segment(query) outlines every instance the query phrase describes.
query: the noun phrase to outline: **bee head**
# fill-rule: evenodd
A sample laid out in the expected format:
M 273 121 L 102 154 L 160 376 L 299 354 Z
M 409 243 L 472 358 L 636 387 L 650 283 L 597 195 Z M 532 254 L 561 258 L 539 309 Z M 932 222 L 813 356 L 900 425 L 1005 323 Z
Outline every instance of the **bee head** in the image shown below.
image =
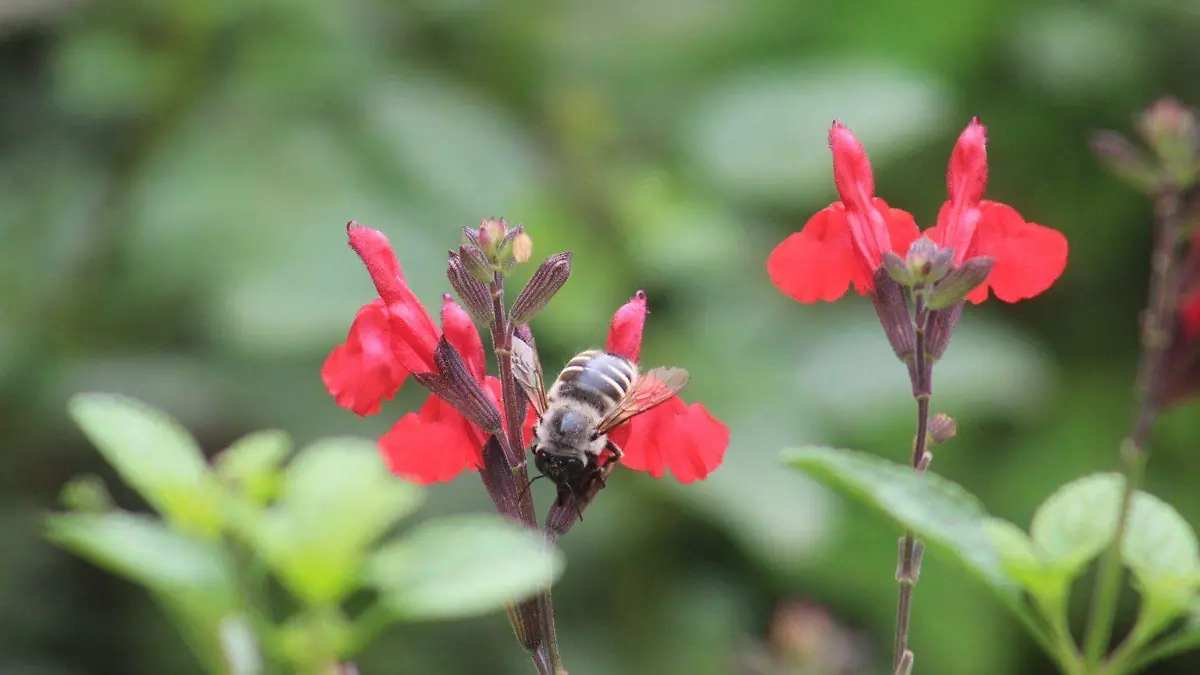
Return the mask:
M 574 481 L 584 475 L 588 469 L 588 463 L 584 456 L 572 455 L 553 454 L 539 447 L 534 450 L 535 465 L 540 472 L 556 484 L 561 484 Z

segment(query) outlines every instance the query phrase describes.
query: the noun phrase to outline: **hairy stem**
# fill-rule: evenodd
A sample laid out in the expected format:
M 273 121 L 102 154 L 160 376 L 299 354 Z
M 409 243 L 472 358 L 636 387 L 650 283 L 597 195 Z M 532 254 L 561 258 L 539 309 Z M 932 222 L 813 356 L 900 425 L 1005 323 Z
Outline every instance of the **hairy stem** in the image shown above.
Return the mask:
M 515 378 L 512 365 L 512 342 L 514 327 L 508 316 L 504 301 L 504 277 L 497 271 L 489 287 L 493 302 L 493 316 L 491 331 L 501 384 L 505 423 L 504 433 L 498 435 L 506 462 L 513 473 L 519 490 L 519 517 L 529 529 L 539 530 L 526 466 L 522 428 L 526 410 L 526 399 Z M 559 652 L 551 594 L 547 587 L 536 599 L 522 603 L 517 612 L 534 612 L 534 623 L 540 630 L 541 636 L 524 636 L 526 646 L 532 646 L 532 658 L 539 675 L 560 675 L 564 673 Z
M 922 474 L 927 467 L 926 453 L 931 392 L 931 379 L 932 367 L 926 347 L 926 330 L 929 319 L 929 313 L 925 306 L 924 296 L 919 293 L 914 296 L 915 312 L 915 366 L 913 370 L 913 394 L 917 404 L 916 436 L 914 441 L 911 461 L 914 471 Z M 893 671 L 898 672 L 901 668 L 908 646 L 913 592 L 919 575 L 923 547 L 911 530 L 906 532 L 901 541 L 896 579 L 899 584 L 893 666 Z
M 1160 411 L 1159 402 L 1165 355 L 1170 344 L 1173 310 L 1177 303 L 1179 290 L 1175 272 L 1176 250 L 1180 230 L 1184 224 L 1180 197 L 1175 191 L 1161 194 L 1156 204 L 1158 224 L 1157 240 L 1152 255 L 1149 295 L 1141 332 L 1142 353 L 1136 387 L 1136 411 L 1131 432 L 1121 446 L 1121 462 L 1125 483 L 1114 537 L 1103 558 L 1094 589 L 1084 648 L 1084 654 L 1089 671 L 1096 669 L 1109 645 L 1119 596 L 1122 569 L 1120 553 L 1127 532 L 1131 505 L 1144 473 L 1152 427 Z

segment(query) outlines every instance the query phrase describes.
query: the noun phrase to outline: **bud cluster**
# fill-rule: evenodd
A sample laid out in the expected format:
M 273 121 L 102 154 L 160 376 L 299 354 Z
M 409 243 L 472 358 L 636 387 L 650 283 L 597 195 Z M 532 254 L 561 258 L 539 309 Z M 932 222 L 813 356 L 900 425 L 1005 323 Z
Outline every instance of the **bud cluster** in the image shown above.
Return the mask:
M 1194 111 L 1172 98 L 1166 97 L 1158 100 L 1136 118 L 1134 127 L 1148 152 L 1139 148 L 1121 134 L 1114 131 L 1101 131 L 1094 134 L 1091 140 L 1092 149 L 1103 165 L 1116 175 L 1135 187 L 1149 194 L 1156 194 L 1193 184 L 1200 173 L 1200 126 Z

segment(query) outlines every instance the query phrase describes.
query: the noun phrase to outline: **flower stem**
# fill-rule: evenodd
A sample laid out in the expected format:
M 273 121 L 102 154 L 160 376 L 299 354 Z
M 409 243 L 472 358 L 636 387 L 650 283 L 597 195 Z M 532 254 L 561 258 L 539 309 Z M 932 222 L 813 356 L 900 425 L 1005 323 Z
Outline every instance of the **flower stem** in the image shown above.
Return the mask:
M 1166 353 L 1170 343 L 1173 312 L 1178 300 L 1179 286 L 1175 270 L 1177 258 L 1176 249 L 1180 231 L 1184 224 L 1180 195 L 1172 190 L 1159 195 L 1156 205 L 1158 237 L 1152 255 L 1149 295 L 1141 332 L 1142 356 L 1137 377 L 1136 400 L 1137 407 L 1131 433 L 1121 445 L 1121 463 L 1125 481 L 1114 538 L 1103 557 L 1094 588 L 1084 650 L 1088 671 L 1096 670 L 1109 645 L 1119 596 L 1122 569 L 1120 554 L 1127 531 L 1132 500 L 1141 483 L 1149 453 L 1148 445 L 1153 425 L 1159 413 L 1160 392 Z
M 515 479 L 519 493 L 517 500 L 518 513 L 509 515 L 517 517 L 529 528 L 536 531 L 539 527 L 529 485 L 522 430 L 527 405 L 523 391 L 518 387 L 512 365 L 512 342 L 514 327 L 508 316 L 504 301 L 504 276 L 497 271 L 489 287 L 493 303 L 493 315 L 491 331 L 501 384 L 505 423 L 504 433 L 498 435 L 506 462 Z M 532 623 L 540 634 L 519 636 L 531 655 L 539 675 L 564 675 L 558 647 L 551 594 L 547 587 L 535 600 L 525 602 L 518 606 L 517 613 L 532 612 Z M 498 501 L 497 506 L 503 514 L 507 509 Z M 521 618 L 513 617 L 514 625 Z
M 917 403 L 917 426 L 911 462 L 915 472 L 922 475 L 928 466 L 927 451 L 928 428 L 931 392 L 932 365 L 926 347 L 926 330 L 929 318 L 923 294 L 914 293 L 915 313 L 915 366 L 911 371 L 914 397 Z M 899 586 L 893 665 L 893 672 L 899 672 L 906 661 L 905 656 L 908 651 L 912 599 L 915 585 L 919 576 L 923 546 L 910 529 L 901 540 L 896 578 Z M 911 670 L 911 657 L 907 661 Z

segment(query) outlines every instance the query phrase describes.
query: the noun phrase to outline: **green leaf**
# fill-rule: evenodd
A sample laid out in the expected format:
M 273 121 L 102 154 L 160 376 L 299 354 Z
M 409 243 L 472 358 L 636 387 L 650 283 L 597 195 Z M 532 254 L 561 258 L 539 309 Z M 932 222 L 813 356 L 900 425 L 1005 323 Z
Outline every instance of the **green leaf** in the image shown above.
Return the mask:
M 196 442 L 188 432 L 163 412 L 134 399 L 113 394 L 87 393 L 73 396 L 69 403 L 70 414 L 86 435 L 127 483 L 140 493 L 145 500 L 169 521 L 192 533 L 214 537 L 222 526 L 221 506 L 223 495 Z
M 783 461 L 824 483 L 875 508 L 905 527 L 913 530 L 928 543 L 948 553 L 966 569 L 1004 597 L 1011 599 L 1016 597 L 1016 588 L 1005 573 L 999 556 L 985 525 L 986 514 L 978 500 L 956 484 L 932 474 L 918 475 L 909 467 L 896 464 L 859 452 L 825 447 L 809 446 L 783 451 Z
M 1134 497 L 1129 517 L 1128 529 L 1122 546 L 1122 559 L 1131 570 L 1142 593 L 1148 602 L 1161 606 L 1168 620 L 1190 609 L 1200 588 L 1200 544 L 1190 525 L 1173 507 L 1155 496 L 1139 491 Z
M 285 432 L 276 430 L 264 430 L 249 434 L 237 441 L 215 458 L 216 471 L 221 478 L 239 487 L 248 498 L 257 503 L 267 503 L 277 494 L 282 477 L 281 466 L 291 449 L 291 440 Z
M 357 585 L 356 572 L 366 554 L 366 549 L 400 519 L 414 511 L 421 503 L 422 493 L 418 487 L 397 479 L 385 469 L 374 442 L 357 439 L 331 439 L 317 442 L 301 451 L 285 472 L 279 502 L 248 524 L 250 536 L 286 585 L 301 598 L 312 604 L 336 602 Z
M 540 534 L 497 516 L 474 515 L 443 518 L 420 525 L 402 539 L 383 548 L 372 557 L 365 573 L 370 583 L 379 589 L 393 611 L 403 618 L 412 620 L 450 618 L 484 613 L 503 608 L 507 604 L 533 595 L 556 580 L 564 567 L 562 557 Z
M 112 512 L 101 514 L 62 514 L 49 516 L 46 522 L 47 538 L 112 572 L 146 586 L 172 600 L 175 606 L 201 610 L 207 616 L 219 617 L 234 607 L 236 602 L 230 565 L 216 544 L 173 531 L 156 518 L 124 512 Z
M 1110 473 L 1087 476 L 1065 484 L 1047 498 L 1034 514 L 1030 529 L 1032 538 L 1047 563 L 1072 576 L 1078 573 L 1112 541 L 1123 488 L 1123 480 L 1120 475 Z

